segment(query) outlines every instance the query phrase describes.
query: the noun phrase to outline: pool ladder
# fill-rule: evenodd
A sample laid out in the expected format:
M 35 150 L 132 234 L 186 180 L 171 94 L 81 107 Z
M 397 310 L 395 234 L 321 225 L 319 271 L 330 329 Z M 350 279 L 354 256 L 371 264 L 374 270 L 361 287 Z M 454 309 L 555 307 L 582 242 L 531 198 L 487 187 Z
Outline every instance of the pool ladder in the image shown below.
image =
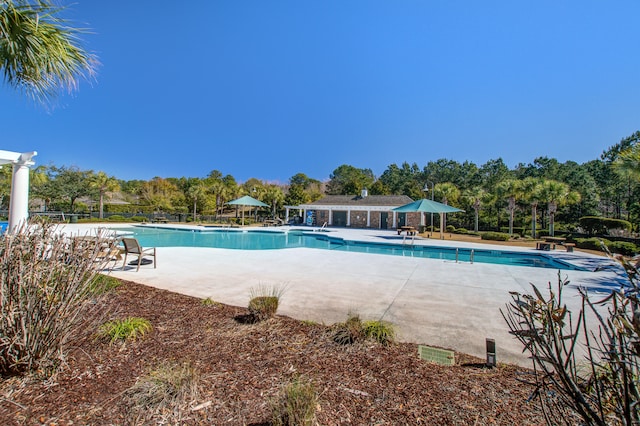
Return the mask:
M 415 245 L 414 244 L 415 238 L 415 234 L 412 234 L 411 237 L 411 246 Z M 407 237 L 406 233 L 403 237 L 403 245 L 404 247 Z
M 474 262 L 474 249 L 471 249 L 470 254 L 470 263 L 473 264 Z M 459 260 L 459 248 L 456 248 L 455 260 L 457 264 Z

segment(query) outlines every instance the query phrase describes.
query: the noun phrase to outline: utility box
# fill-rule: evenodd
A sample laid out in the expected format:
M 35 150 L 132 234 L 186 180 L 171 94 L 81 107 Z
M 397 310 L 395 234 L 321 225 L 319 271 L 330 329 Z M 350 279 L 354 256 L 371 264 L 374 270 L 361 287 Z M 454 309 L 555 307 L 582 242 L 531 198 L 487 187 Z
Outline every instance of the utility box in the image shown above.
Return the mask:
M 496 340 L 487 338 L 486 341 L 486 366 L 492 368 L 496 366 L 496 352 L 495 341 Z

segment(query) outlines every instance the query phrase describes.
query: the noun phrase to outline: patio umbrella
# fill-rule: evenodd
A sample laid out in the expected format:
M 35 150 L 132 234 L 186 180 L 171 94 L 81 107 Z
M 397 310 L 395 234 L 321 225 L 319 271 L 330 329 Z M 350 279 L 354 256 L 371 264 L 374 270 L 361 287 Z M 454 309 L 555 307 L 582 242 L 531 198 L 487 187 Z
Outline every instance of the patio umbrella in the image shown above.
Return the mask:
M 247 206 L 254 207 L 269 207 L 269 205 L 262 202 L 250 196 L 246 195 L 239 198 L 226 203 L 226 204 L 231 205 Z M 242 211 L 242 225 L 244 225 L 244 208 Z
M 440 236 L 442 240 L 444 237 L 443 232 L 444 216 L 446 213 L 459 212 L 465 211 L 442 203 L 426 199 L 421 199 L 405 205 L 392 209 L 393 211 L 401 213 L 411 212 L 432 213 L 438 213 L 440 216 Z

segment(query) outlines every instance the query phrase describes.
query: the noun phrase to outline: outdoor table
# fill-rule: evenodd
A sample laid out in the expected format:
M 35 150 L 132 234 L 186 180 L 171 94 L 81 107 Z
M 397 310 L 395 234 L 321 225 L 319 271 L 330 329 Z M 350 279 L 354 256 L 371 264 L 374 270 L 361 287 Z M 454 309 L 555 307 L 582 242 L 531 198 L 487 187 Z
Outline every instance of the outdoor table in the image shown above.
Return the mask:
M 409 235 L 415 235 L 417 232 L 416 228 L 412 226 L 401 226 L 397 228 L 398 235 L 399 235 L 403 232 L 406 232 L 408 236 Z

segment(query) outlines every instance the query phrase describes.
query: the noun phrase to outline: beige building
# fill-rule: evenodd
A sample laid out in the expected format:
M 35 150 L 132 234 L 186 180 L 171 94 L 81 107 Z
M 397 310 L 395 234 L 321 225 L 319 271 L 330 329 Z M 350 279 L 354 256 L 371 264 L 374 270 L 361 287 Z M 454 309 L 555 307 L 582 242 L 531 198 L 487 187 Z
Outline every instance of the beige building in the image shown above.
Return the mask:
M 394 229 L 400 226 L 411 226 L 418 227 L 421 223 L 421 213 L 395 213 L 393 209 L 412 202 L 410 197 L 402 195 L 368 195 L 366 190 L 363 190 L 361 195 L 356 196 L 350 195 L 328 195 L 323 198 L 312 203 L 295 206 L 286 206 L 286 222 L 290 221 L 290 210 L 297 211 L 297 216 L 300 223 L 312 226 L 335 226 L 361 228 Z

